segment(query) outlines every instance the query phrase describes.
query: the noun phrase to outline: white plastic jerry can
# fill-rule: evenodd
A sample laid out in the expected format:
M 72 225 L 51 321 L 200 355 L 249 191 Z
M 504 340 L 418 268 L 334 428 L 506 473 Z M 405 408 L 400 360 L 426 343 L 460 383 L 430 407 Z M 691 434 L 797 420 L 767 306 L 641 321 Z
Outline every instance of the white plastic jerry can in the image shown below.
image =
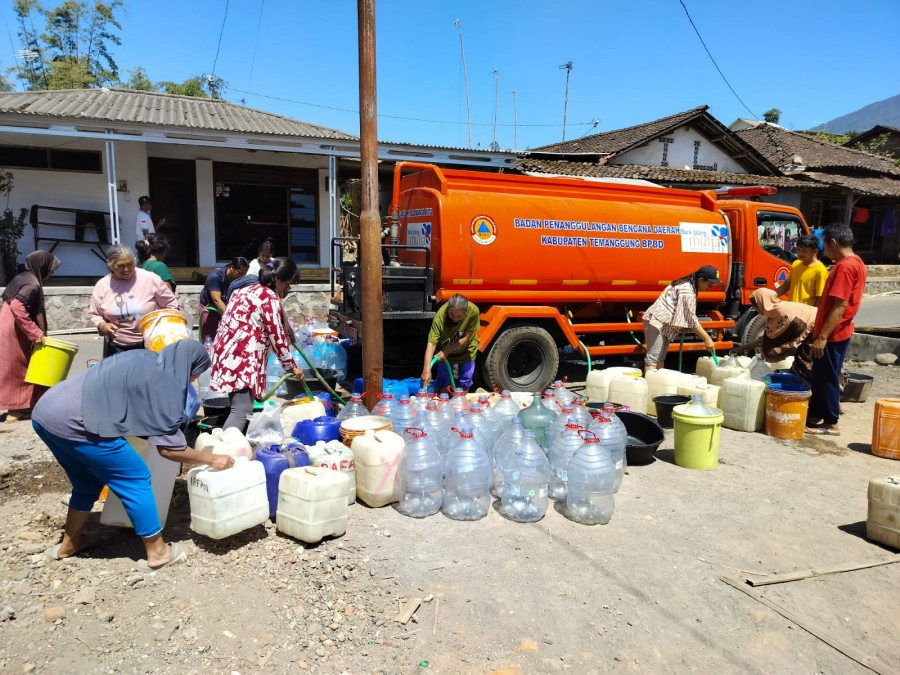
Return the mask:
M 403 438 L 392 431 L 383 430 L 375 431 L 368 430 L 362 435 L 354 438 L 351 446 L 356 462 L 357 497 L 371 507 L 381 507 L 399 500 L 399 492 L 397 482 L 397 471 L 401 453 L 405 445 Z
M 346 497 L 350 479 L 348 474 L 323 467 L 305 466 L 285 470 L 280 476 L 276 526 L 277 530 L 301 541 L 314 544 L 327 536 L 341 536 L 346 532 L 348 503 Z
M 319 441 L 312 446 L 307 446 L 307 452 L 311 465 L 325 467 L 346 473 L 350 480 L 348 488 L 347 503 L 352 505 L 356 500 L 356 463 L 352 450 L 340 441 L 334 440 L 326 442 Z
M 765 396 L 766 384 L 760 381 L 749 379 L 732 378 L 724 380 L 720 396 L 721 406 L 724 416 L 723 426 L 739 431 L 748 432 L 754 432 L 763 428 L 765 421 Z
M 199 434 L 195 443 L 195 449 L 202 452 L 208 452 L 214 454 L 226 454 L 236 458 L 252 458 L 252 447 L 242 432 L 236 428 L 231 428 L 224 430 L 220 428 L 214 428 L 211 432 Z
M 159 453 L 155 445 L 149 444 L 145 439 L 134 437 L 125 437 L 127 442 L 138 453 L 148 466 L 151 474 L 151 485 L 161 526 L 165 527 L 167 516 L 176 479 L 180 471 L 180 466 L 178 462 L 165 459 Z M 121 501 L 111 490 L 107 496 L 99 521 L 104 525 L 133 528 L 133 525 Z
M 269 517 L 269 508 L 264 467 L 261 462 L 244 458 L 237 458 L 233 467 L 221 471 L 205 466 L 196 467 L 190 470 L 187 477 L 191 516 L 191 527 L 194 532 L 215 539 L 222 539 L 264 523 Z

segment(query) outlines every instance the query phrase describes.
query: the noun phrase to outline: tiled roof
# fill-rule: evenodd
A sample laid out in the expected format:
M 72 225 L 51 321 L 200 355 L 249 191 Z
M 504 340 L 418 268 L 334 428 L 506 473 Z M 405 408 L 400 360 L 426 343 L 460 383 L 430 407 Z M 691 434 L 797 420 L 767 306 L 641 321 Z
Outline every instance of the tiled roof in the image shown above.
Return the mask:
M 794 156 L 800 156 L 802 164 L 810 170 L 821 169 L 846 169 L 863 170 L 871 174 L 885 174 L 900 177 L 900 167 L 895 166 L 891 160 L 861 151 L 836 145 L 807 134 L 790 131 L 782 128 L 763 123 L 756 127 L 736 132 L 737 136 L 751 145 L 777 167 L 791 166 Z
M 781 187 L 803 188 L 804 184 L 785 176 L 777 176 L 676 169 L 664 167 L 636 165 L 600 165 L 584 162 L 576 162 L 523 158 L 517 162 L 516 169 L 522 172 L 567 175 L 571 176 L 640 179 L 665 184 L 739 185 L 763 185 Z
M 329 139 L 356 140 L 356 136 L 340 131 L 237 105 L 225 101 L 132 90 L 100 88 L 90 89 L 17 92 L 0 92 L 0 114 L 14 114 L 50 120 L 85 121 L 99 121 L 117 124 L 152 126 L 173 129 L 189 129 L 193 131 L 213 131 Z
M 837 186 L 846 188 L 856 193 L 873 196 L 900 198 L 900 177 L 885 175 L 877 176 L 869 174 L 865 175 L 850 175 L 832 172 L 820 172 L 807 170 L 799 174 L 798 178 L 803 178 L 832 186 Z
M 673 128 L 680 126 L 694 118 L 702 115 L 708 110 L 708 106 L 703 105 L 693 109 L 646 123 L 625 128 L 596 134 L 578 139 L 535 148 L 533 151 L 566 154 L 595 153 L 604 154 L 617 153 L 644 142 Z

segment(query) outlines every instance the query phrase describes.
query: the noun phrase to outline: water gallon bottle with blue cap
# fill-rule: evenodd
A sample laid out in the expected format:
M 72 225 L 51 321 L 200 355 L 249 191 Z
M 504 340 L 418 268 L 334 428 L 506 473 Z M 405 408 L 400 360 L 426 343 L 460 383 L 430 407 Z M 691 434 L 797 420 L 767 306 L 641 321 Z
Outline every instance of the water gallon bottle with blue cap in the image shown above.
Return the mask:
M 491 502 L 490 492 L 491 466 L 488 456 L 476 442 L 472 428 L 462 428 L 458 440 L 448 452 L 445 463 L 443 497 L 441 511 L 451 519 L 460 520 L 477 520 L 486 516 Z
M 537 522 L 545 516 L 548 505 L 548 485 L 550 478 L 550 465 L 546 455 L 535 441 L 533 432 L 526 430 L 518 445 L 506 459 L 504 469 L 504 482 L 501 503 L 504 514 L 511 520 L 518 522 Z
M 575 522 L 586 525 L 607 524 L 610 520 L 615 509 L 614 497 L 615 467 L 610 454 L 611 440 L 604 444 L 596 434 L 584 430 L 580 432 L 585 441 L 569 461 L 567 468 L 567 489 L 565 516 Z
M 399 498 L 397 509 L 400 513 L 415 518 L 424 518 L 434 514 L 440 510 L 443 497 L 442 484 L 443 471 L 440 453 L 433 438 L 420 428 L 409 428 L 409 439 L 401 455 L 397 475 Z

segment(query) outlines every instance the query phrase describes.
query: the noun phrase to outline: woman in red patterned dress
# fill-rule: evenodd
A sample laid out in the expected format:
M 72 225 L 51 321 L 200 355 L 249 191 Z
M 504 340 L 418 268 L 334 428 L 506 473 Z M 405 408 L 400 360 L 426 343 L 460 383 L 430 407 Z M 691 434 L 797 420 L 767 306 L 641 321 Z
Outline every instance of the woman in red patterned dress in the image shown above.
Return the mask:
M 285 297 L 297 272 L 296 264 L 288 258 L 275 258 L 259 271 L 259 282 L 239 289 L 232 294 L 219 326 L 213 348 L 211 380 L 211 390 L 229 394 L 231 409 L 223 428 L 235 427 L 244 432 L 255 399 L 260 399 L 265 395 L 267 354 L 270 348 L 281 363 L 286 372 L 292 372 L 297 379 L 303 379 L 303 371 L 292 358 L 291 345 L 294 339 L 282 307 L 281 298 Z

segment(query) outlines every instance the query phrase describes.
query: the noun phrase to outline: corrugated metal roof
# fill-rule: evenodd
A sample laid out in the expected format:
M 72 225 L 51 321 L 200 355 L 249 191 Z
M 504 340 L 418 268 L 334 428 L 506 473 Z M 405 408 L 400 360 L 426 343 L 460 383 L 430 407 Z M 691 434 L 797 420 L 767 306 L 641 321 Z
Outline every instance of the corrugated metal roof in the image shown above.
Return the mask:
M 0 92 L 0 114 L 13 114 L 48 119 L 75 121 L 94 121 L 196 131 L 215 131 L 276 136 L 296 136 L 310 138 L 356 140 L 356 136 L 340 131 L 237 105 L 226 101 L 132 90 L 100 88 L 90 89 L 17 92 Z

